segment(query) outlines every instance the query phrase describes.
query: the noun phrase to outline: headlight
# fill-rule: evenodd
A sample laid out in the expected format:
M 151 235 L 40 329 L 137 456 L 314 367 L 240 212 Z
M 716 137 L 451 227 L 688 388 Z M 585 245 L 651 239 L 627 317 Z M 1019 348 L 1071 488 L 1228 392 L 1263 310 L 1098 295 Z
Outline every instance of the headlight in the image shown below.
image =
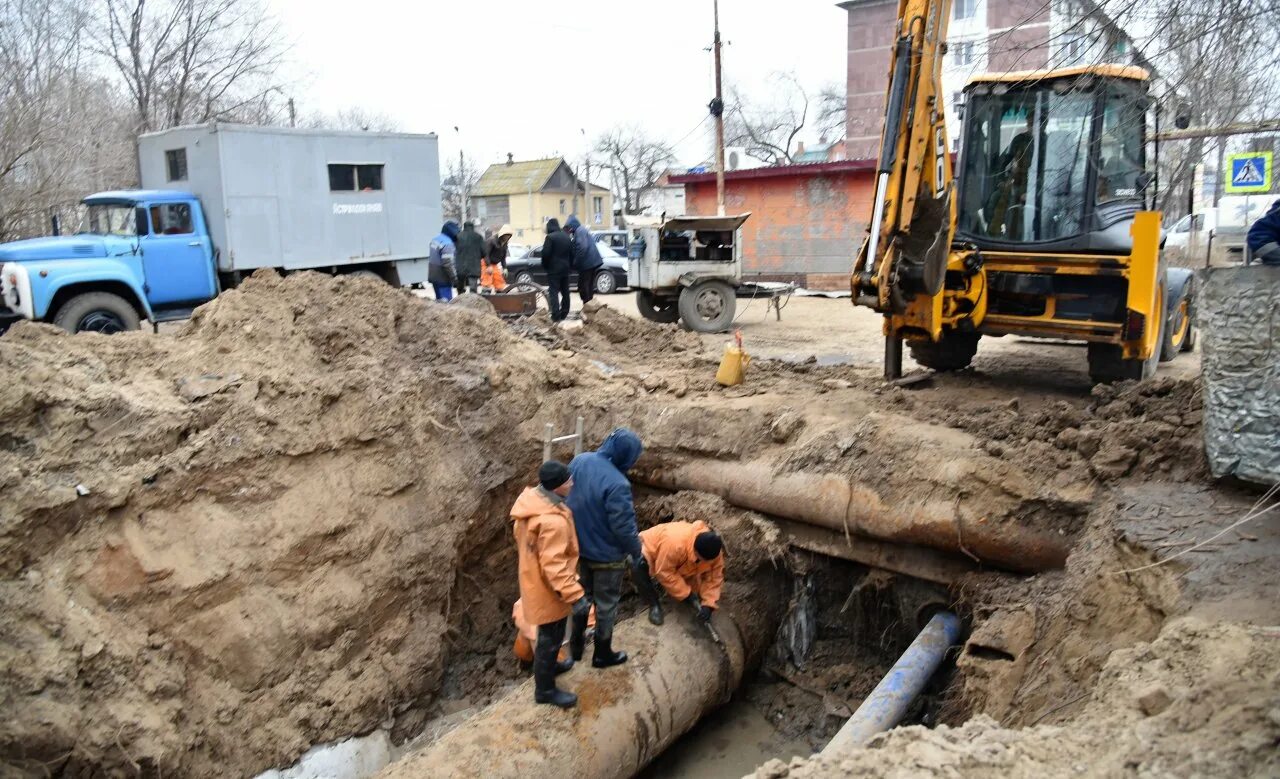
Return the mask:
M 33 302 L 28 271 L 25 266 L 18 263 L 6 263 L 0 267 L 0 295 L 7 307 L 29 319 L 34 318 Z

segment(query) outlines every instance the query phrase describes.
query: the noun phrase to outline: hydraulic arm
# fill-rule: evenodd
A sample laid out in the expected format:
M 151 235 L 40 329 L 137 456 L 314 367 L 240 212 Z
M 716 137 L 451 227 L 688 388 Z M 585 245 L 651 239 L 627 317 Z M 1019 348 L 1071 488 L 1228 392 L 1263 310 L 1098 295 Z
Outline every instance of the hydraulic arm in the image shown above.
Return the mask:
M 948 143 L 942 95 L 941 70 L 952 0 L 900 0 L 895 44 L 893 49 L 870 232 L 858 255 L 852 279 L 854 302 L 886 314 L 886 363 L 900 363 L 902 332 L 909 329 L 935 339 L 940 328 L 941 313 L 938 308 L 955 226 L 952 162 Z

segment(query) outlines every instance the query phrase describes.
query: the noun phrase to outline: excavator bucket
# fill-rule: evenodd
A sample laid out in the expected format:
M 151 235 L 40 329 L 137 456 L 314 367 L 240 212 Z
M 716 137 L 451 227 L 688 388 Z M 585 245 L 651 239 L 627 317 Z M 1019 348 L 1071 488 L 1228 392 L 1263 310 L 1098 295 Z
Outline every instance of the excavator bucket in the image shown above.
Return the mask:
M 916 200 L 913 217 L 908 229 L 899 240 L 899 283 L 902 293 L 936 295 L 942 291 L 949 254 L 952 231 L 951 226 L 951 190 L 949 186 L 942 196 L 937 198 L 922 196 Z

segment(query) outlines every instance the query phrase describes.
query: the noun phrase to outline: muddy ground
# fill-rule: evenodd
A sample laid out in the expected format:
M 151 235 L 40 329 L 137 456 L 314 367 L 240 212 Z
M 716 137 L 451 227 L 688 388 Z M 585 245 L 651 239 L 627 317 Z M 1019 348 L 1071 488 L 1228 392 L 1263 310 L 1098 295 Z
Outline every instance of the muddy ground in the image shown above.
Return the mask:
M 975 369 L 902 389 L 880 383 L 878 324 L 840 300 L 796 299 L 773 321 L 743 326 L 753 363 L 746 386 L 723 389 L 712 380 L 724 337 L 701 337 L 628 317 L 629 298 L 614 295 L 582 325 L 556 329 L 540 318 L 511 324 L 455 306 L 434 305 L 371 280 L 265 274 L 199 310 L 193 321 L 162 335 L 67 336 L 42 325 L 19 325 L 0 339 L 0 369 L 8 378 L 0 393 L 0 764 L 15 775 L 248 775 L 289 764 L 309 747 L 386 727 L 398 743 L 460 717 L 523 678 L 509 652 L 515 580 L 505 508 L 536 470 L 545 423 L 564 433 L 582 415 L 591 444 L 621 423 L 637 428 L 649 446 L 642 466 L 699 459 L 777 463 L 794 472 L 837 475 L 872 487 L 886 506 L 944 496 L 967 521 L 1024 522 L 1065 537 L 1074 549 L 1064 569 L 1025 578 L 980 566 L 943 595 L 973 628 L 955 669 L 914 718 L 977 729 L 1003 744 L 1022 733 L 1001 728 L 1057 727 L 1087 749 L 1091 722 L 1136 729 L 1129 713 L 1099 718 L 1111 700 L 1098 684 L 1144 650 L 1163 658 L 1171 617 L 1213 620 L 1169 640 L 1228 666 L 1256 651 L 1251 625 L 1280 625 L 1276 588 L 1280 531 L 1273 513 L 1191 552 L 1194 543 L 1247 512 L 1260 496 L 1246 487 L 1209 481 L 1200 451 L 1200 400 L 1193 355 L 1178 358 L 1167 378 L 1139 386 L 1088 388 L 1082 348 L 1005 339 L 981 346 Z M 744 694 L 784 737 L 820 746 L 912 635 L 922 593 L 914 581 L 798 553 L 750 558 L 813 587 L 816 632 L 807 658 L 774 655 Z M 1232 686 L 1241 716 L 1228 722 L 1175 713 L 1219 677 L 1188 675 L 1166 685 L 1175 703 L 1141 725 L 1158 733 L 1178 731 L 1188 748 L 1230 740 L 1231 770 L 1260 774 L 1268 764 L 1247 746 L 1277 737 L 1273 679 Z M 644 500 L 643 521 L 721 511 L 702 497 L 652 495 Z M 974 735 L 963 729 L 891 737 L 874 755 L 849 758 L 848 772 L 891 762 L 931 733 Z M 1126 741 L 1125 761 L 1163 754 L 1166 738 Z M 1036 758 L 1049 774 L 1068 773 L 1065 751 L 1051 750 Z

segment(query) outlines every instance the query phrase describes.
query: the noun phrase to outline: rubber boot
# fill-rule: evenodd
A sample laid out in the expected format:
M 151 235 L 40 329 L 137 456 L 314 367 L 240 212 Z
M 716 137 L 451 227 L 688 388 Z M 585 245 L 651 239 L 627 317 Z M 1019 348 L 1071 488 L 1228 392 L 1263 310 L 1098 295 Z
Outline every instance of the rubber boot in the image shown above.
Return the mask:
M 573 707 L 577 701 L 577 695 L 557 688 L 555 680 L 557 664 L 553 655 L 548 663 L 541 658 L 535 659 L 534 673 L 535 685 L 535 703 L 540 704 L 548 704 L 563 708 Z
M 555 675 L 558 676 L 572 669 L 576 662 L 571 658 L 567 658 L 564 660 L 558 661 L 554 667 Z
M 569 642 L 570 656 L 573 661 L 580 661 L 584 655 L 585 647 L 585 636 L 588 624 L 588 615 L 582 615 L 581 617 L 575 616 L 571 617 L 571 622 Z
M 594 646 L 594 652 L 592 662 L 594 668 L 606 668 L 625 663 L 628 658 L 627 653 L 620 651 L 615 652 L 612 648 L 612 637 L 603 640 L 597 635 Z
M 655 603 L 650 606 L 648 615 L 649 621 L 654 625 L 659 626 L 664 623 L 664 613 L 660 604 Z

